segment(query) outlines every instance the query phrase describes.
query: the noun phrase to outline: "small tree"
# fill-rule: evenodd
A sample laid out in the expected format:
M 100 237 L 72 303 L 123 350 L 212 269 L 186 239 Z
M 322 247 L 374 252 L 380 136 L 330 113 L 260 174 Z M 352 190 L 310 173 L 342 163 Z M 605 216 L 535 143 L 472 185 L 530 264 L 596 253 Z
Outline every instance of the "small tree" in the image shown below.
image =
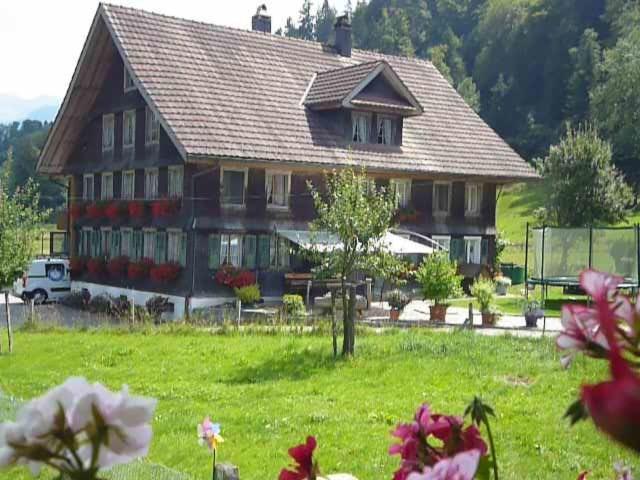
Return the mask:
M 4 292 L 5 302 L 8 340 L 10 353 L 12 349 L 12 339 L 9 297 L 9 290 L 15 280 L 21 277 L 35 255 L 35 246 L 43 223 L 49 212 L 39 210 L 39 197 L 37 184 L 29 180 L 24 187 L 20 187 L 10 194 L 2 185 L 6 185 L 7 174 L 0 176 L 0 290 Z
M 349 284 L 357 272 L 365 272 L 374 275 L 384 275 L 386 271 L 398 269 L 399 258 L 394 259 L 385 250 L 382 240 L 384 235 L 392 223 L 396 208 L 396 200 L 394 195 L 383 188 L 378 188 L 373 181 L 366 176 L 364 171 L 358 173 L 350 168 L 325 175 L 326 181 L 326 192 L 321 192 L 309 182 L 309 187 L 317 212 L 317 218 L 311 225 L 312 236 L 318 238 L 325 232 L 334 235 L 341 244 L 335 248 L 321 249 L 312 246 L 312 252 L 320 261 L 320 273 L 326 277 L 338 277 L 341 282 L 343 320 L 344 332 L 342 354 L 346 356 L 355 354 L 355 287 Z

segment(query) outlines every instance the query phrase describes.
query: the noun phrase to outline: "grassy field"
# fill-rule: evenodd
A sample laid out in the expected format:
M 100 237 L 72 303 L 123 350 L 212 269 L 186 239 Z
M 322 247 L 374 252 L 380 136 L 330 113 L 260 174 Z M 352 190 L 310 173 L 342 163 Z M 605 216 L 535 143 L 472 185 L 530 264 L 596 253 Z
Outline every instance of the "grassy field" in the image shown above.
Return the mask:
M 330 338 L 322 336 L 213 334 L 191 330 L 171 333 L 154 330 L 138 333 L 99 330 L 82 332 L 60 331 L 16 334 L 16 353 L 0 357 L 0 390 L 25 399 L 41 393 L 72 375 L 82 375 L 116 389 L 126 382 L 134 393 L 156 397 L 160 402 L 153 422 L 154 438 L 149 459 L 189 474 L 198 479 L 209 477 L 210 456 L 197 445 L 195 424 L 207 414 L 221 423 L 226 441 L 219 452 L 220 459 L 239 465 L 243 480 L 276 478 L 279 469 L 288 463 L 286 449 L 313 433 L 319 440 L 318 457 L 324 472 L 349 471 L 362 480 L 389 479 L 399 461 L 387 455 L 391 428 L 399 421 L 410 419 L 418 404 L 427 400 L 438 412 L 461 413 L 474 395 L 479 393 L 498 412 L 494 427 L 503 479 L 575 479 L 582 469 L 593 470 L 592 478 L 611 478 L 612 464 L 620 459 L 631 463 L 633 456 L 605 440 L 589 422 L 571 428 L 562 417 L 582 382 L 604 378 L 607 370 L 602 362 L 578 361 L 570 371 L 562 371 L 551 339 L 540 340 L 477 336 L 471 332 L 444 333 L 416 331 L 396 331 L 358 336 L 357 357 L 351 361 L 333 361 L 330 351 Z M 27 479 L 27 474 L 17 470 L 0 475 L 1 479 Z

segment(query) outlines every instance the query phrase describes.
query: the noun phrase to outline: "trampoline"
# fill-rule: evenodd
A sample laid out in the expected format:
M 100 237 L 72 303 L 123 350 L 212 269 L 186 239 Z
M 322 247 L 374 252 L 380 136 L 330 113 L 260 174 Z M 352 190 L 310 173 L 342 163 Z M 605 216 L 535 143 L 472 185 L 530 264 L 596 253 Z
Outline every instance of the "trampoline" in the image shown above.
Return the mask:
M 527 297 L 530 285 L 540 285 L 542 289 L 542 301 L 546 300 L 548 287 L 562 287 L 566 290 L 571 289 L 577 292 L 579 288 L 579 274 L 586 269 L 593 269 L 614 274 L 625 278 L 619 288 L 637 290 L 640 285 L 640 259 L 640 229 L 638 225 L 627 227 L 594 227 L 574 228 L 552 227 L 547 226 L 532 228 L 527 224 L 525 247 L 525 278 Z

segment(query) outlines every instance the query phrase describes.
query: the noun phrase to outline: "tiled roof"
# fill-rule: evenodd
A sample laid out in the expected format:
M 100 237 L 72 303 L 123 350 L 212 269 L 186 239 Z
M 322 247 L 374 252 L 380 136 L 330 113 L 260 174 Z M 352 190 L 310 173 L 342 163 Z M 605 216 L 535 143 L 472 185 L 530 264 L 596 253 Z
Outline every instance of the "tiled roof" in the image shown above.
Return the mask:
M 101 5 L 101 15 L 143 94 L 159 112 L 164 126 L 186 159 L 225 158 L 294 163 L 324 167 L 363 165 L 372 170 L 420 172 L 436 175 L 458 175 L 499 178 L 506 180 L 537 178 L 534 170 L 473 112 L 430 62 L 421 59 L 390 56 L 354 49 L 351 57 L 341 57 L 331 48 L 318 43 L 196 22 L 118 6 Z M 311 111 L 300 103 L 315 73 L 334 70 L 354 76 L 342 84 L 344 88 L 381 61 L 387 62 L 424 109 L 424 114 L 404 119 L 402 148 L 391 148 L 374 145 L 349 147 L 342 132 L 322 119 L 320 112 Z M 329 93 L 327 88 L 318 88 L 317 98 Z M 326 73 L 327 86 L 336 77 Z
M 305 98 L 304 105 L 310 105 L 326 103 L 340 102 L 373 71 L 383 62 L 380 60 L 373 61 L 330 70 L 318 73 L 315 77 Z

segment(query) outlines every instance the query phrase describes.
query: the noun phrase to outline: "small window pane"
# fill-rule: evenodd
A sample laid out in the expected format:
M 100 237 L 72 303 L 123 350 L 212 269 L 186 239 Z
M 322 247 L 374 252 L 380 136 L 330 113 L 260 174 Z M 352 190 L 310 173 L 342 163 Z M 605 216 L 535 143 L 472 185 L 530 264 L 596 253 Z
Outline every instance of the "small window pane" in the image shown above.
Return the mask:
M 150 169 L 145 171 L 145 199 L 154 199 L 158 197 L 158 169 Z
M 216 269 L 220 266 L 221 262 L 221 235 L 214 234 L 209 236 L 209 258 L 208 265 L 210 269 Z
M 288 188 L 289 178 L 289 174 L 271 173 L 267 173 L 266 178 L 266 187 L 267 205 L 278 207 L 287 207 L 289 202 Z
M 135 117 L 136 113 L 135 110 L 132 110 L 124 112 L 123 131 L 123 143 L 124 147 L 133 147 L 135 142 Z
M 102 174 L 101 191 L 101 200 L 111 200 L 113 197 L 113 173 L 106 173 Z
M 183 191 L 183 167 L 170 167 L 168 171 L 168 185 L 169 197 L 174 198 L 178 198 L 182 197 Z
M 102 148 L 103 152 L 112 150 L 114 145 L 114 130 L 115 118 L 113 114 L 109 114 L 107 115 L 103 115 L 102 128 Z
M 94 199 L 94 180 L 93 175 L 85 175 L 83 178 L 83 199 L 90 201 Z
M 225 170 L 223 173 L 223 203 L 230 205 L 244 205 L 245 171 L 233 171 Z
M 254 235 L 248 235 L 244 237 L 243 266 L 248 269 L 252 269 L 256 268 L 257 250 L 257 237 Z
M 352 113 L 352 141 L 355 143 L 367 143 L 369 136 L 369 116 L 364 114 Z
M 135 171 L 125 171 L 122 175 L 122 185 L 121 198 L 127 200 L 131 200 L 134 198 L 135 182 Z
M 143 256 L 148 259 L 155 260 L 156 235 L 156 231 L 145 231 L 144 236 Z

